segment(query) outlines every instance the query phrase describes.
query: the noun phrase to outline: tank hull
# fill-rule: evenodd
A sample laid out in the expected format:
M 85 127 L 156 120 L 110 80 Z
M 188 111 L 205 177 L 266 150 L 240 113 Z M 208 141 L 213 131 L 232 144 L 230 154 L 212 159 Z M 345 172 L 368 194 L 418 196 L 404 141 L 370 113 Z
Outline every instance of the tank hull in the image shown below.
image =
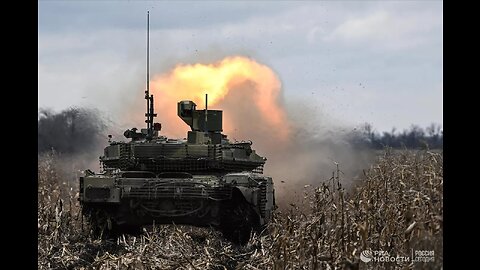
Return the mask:
M 168 177 L 158 177 L 153 174 L 149 175 L 144 172 L 123 172 L 111 175 L 91 175 L 80 178 L 80 199 L 84 215 L 88 217 L 95 233 L 105 236 L 114 236 L 120 233 L 136 231 L 140 231 L 142 226 L 157 224 L 187 224 L 197 226 L 212 226 L 220 229 L 228 239 L 244 243 L 252 230 L 258 230 L 269 220 L 274 207 L 273 194 L 273 188 L 271 178 L 250 173 L 236 174 L 228 174 L 222 177 L 211 175 L 191 175 L 179 174 L 163 175 Z

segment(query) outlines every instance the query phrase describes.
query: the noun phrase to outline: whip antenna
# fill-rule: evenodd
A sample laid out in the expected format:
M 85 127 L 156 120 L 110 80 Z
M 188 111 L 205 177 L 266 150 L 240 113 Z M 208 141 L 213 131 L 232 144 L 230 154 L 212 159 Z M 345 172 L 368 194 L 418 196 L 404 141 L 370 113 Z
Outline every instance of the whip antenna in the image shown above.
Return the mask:
M 154 113 L 154 100 L 153 95 L 150 95 L 149 90 L 149 11 L 147 11 L 147 44 L 146 49 L 147 47 L 146 58 L 146 85 L 145 98 L 147 102 L 147 106 L 146 107 L 147 111 L 145 115 L 146 116 L 146 120 L 145 121 L 147 124 L 147 138 L 150 140 L 153 134 L 153 118 L 157 116 L 158 115 Z

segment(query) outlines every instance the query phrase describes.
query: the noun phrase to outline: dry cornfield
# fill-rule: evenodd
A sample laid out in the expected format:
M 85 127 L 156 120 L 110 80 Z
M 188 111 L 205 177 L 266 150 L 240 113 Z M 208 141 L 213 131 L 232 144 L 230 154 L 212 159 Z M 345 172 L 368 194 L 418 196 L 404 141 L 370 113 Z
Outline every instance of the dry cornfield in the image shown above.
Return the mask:
M 88 224 L 82 218 L 78 200 L 78 188 L 75 175 L 69 174 L 58 165 L 60 156 L 52 153 L 39 156 L 38 169 L 38 269 L 45 269 L 441 269 L 443 265 L 443 152 L 421 151 L 394 151 L 386 149 L 371 168 L 365 170 L 362 179 L 347 190 L 342 185 L 341 163 L 332 173 L 332 177 L 315 187 L 309 186 L 304 188 L 303 204 L 293 204 L 287 209 L 277 209 L 272 222 L 261 234 L 252 236 L 247 245 L 237 246 L 225 240 L 219 232 L 213 229 L 178 225 L 153 225 L 140 236 L 124 235 L 113 241 L 96 239 L 91 236 Z M 434 262 L 362 262 L 359 254 L 364 250 L 385 251 L 392 256 L 410 256 L 413 250 L 428 250 L 434 252 Z

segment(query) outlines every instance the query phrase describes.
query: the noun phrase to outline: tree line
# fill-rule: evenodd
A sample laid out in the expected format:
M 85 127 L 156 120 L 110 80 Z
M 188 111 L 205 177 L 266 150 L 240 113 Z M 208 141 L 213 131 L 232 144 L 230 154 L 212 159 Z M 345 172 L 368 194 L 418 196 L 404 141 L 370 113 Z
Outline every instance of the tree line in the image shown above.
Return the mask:
M 376 149 L 383 149 L 384 147 L 416 149 L 443 149 L 443 130 L 440 124 L 433 123 L 425 128 L 423 128 L 417 125 L 411 125 L 409 129 L 405 129 L 400 132 L 394 128 L 389 132 L 377 132 L 370 123 L 366 123 L 350 137 L 351 142 L 355 145 L 367 146 Z

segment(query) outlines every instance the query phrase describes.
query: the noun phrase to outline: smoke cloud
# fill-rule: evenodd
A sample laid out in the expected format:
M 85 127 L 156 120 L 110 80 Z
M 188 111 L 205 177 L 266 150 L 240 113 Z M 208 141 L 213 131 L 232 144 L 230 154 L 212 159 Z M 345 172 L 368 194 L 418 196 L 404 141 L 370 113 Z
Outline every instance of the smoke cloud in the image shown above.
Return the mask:
M 362 144 L 356 144 L 352 137 L 360 136 L 351 129 L 340 124 L 335 124 L 324 118 L 314 119 L 316 115 L 305 114 L 300 118 L 290 115 L 289 116 L 292 121 L 293 132 L 288 144 L 284 148 L 267 150 L 268 158 L 265 173 L 270 175 L 274 178 L 276 191 L 277 201 L 280 207 L 293 203 L 301 203 L 307 185 L 316 186 L 331 179 L 338 166 L 342 185 L 348 190 L 359 180 L 364 168 L 368 168 L 375 158 L 375 154 L 373 150 L 366 147 Z M 310 108 L 303 103 L 302 107 Z
M 104 122 L 98 111 L 92 109 L 80 108 L 69 108 L 58 113 L 45 109 L 39 110 L 38 129 L 38 152 L 41 153 L 53 149 L 60 153 L 71 154 L 88 152 L 98 147 L 99 139 L 106 127 Z
M 249 58 L 237 56 L 225 58 L 215 63 L 187 65 L 182 64 L 163 74 L 154 78 L 152 85 L 157 99 L 156 108 L 163 127 L 163 135 L 175 137 L 185 137 L 188 128 L 176 115 L 176 103 L 181 100 L 193 100 L 199 109 L 204 107 L 206 93 L 208 93 L 209 108 L 223 110 L 224 117 L 223 122 L 224 133 L 232 140 L 252 140 L 254 149 L 261 155 L 267 157 L 264 173 L 273 177 L 276 187 L 277 203 L 281 206 L 298 201 L 303 195 L 304 185 L 317 185 L 329 179 L 338 164 L 342 174 L 343 183 L 348 189 L 363 169 L 367 167 L 374 155 L 371 151 L 352 144 L 350 138 L 352 128 L 337 124 L 312 110 L 314 105 L 307 102 L 291 104 L 288 110 L 281 96 L 281 83 L 277 76 L 269 67 Z
M 46 154 L 54 153 L 61 158 L 58 159 L 60 168 L 69 174 L 73 173 L 90 168 L 95 170 L 99 169 L 99 164 L 98 159 L 105 146 L 106 140 L 105 132 L 107 128 L 107 121 L 98 110 L 87 108 L 77 108 L 76 107 L 66 109 L 60 112 L 55 112 L 48 109 L 40 109 L 38 117 L 38 151 L 39 157 Z

